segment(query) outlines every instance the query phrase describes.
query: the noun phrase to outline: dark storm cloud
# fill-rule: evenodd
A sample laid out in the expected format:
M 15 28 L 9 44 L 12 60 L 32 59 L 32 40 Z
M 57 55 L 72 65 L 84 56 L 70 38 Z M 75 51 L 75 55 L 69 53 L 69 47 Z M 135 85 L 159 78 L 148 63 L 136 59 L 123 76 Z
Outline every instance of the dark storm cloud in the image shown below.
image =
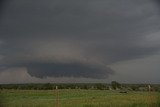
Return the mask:
M 0 16 L 2 11 L 3 11 L 4 1 L 5 0 L 1 0 L 0 3 Z
M 105 67 L 101 68 L 99 67 L 86 65 L 78 63 L 67 64 L 59 63 L 52 64 L 48 63 L 36 63 L 34 64 L 29 64 L 28 63 L 27 68 L 31 76 L 35 76 L 40 77 L 40 78 L 49 76 L 60 77 L 76 77 L 81 78 L 79 77 L 90 78 L 97 78 L 99 79 L 106 78 L 111 74 L 114 72 L 109 68 L 103 68 Z
M 117 62 L 139 58 L 158 53 L 160 49 L 159 40 L 148 39 L 148 36 L 158 32 L 160 28 L 160 20 L 159 8 L 156 1 L 146 0 L 104 0 L 100 1 L 96 0 L 74 1 L 73 0 L 69 1 L 49 0 L 45 1 L 39 0 L 30 1 L 22 0 L 13 0 L 8 2 L 1 18 L 0 27 L 0 59 L 1 69 L 7 67 L 16 67 L 20 65 L 27 68 L 29 75 L 40 77 L 55 76 L 71 77 L 102 78 L 107 77 L 113 72 L 107 65 Z

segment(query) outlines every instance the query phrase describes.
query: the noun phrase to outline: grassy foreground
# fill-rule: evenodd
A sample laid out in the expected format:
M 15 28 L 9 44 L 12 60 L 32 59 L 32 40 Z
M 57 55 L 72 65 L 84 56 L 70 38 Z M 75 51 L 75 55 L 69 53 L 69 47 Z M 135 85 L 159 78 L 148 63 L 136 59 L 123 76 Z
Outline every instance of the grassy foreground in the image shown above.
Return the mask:
M 98 90 L 73 90 L 69 89 L 71 90 L 59 90 L 59 107 L 160 107 L 160 93 L 153 92 L 147 93 L 149 92 L 137 92 L 119 93 L 118 91 Z M 57 92 L 53 90 L 48 90 L 50 91 L 44 90 L 1 90 L 0 93 L 0 107 L 56 107 L 56 98 Z

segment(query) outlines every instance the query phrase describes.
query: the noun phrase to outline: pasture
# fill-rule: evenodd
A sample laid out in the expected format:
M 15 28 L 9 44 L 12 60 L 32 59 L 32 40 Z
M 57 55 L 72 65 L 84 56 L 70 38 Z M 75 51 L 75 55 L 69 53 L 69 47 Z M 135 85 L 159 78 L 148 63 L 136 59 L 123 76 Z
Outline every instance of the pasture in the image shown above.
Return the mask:
M 66 89 L 62 90 L 58 90 L 58 92 L 55 90 L 1 90 L 0 93 L 0 107 L 160 107 L 160 93 L 156 92 L 140 92 L 130 91 L 127 93 L 119 93 L 119 91 L 103 90 L 91 90 L 73 89 Z

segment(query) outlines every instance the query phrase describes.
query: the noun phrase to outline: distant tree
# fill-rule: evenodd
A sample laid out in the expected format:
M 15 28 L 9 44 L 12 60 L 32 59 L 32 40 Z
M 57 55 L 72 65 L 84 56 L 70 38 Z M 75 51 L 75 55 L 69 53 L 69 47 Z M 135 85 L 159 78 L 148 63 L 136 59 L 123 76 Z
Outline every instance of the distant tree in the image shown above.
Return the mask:
M 90 88 L 86 85 L 84 85 L 83 88 L 84 89 L 88 90 Z
M 106 85 L 104 84 L 96 84 L 95 87 L 96 89 L 101 90 L 105 90 L 106 89 Z
M 111 84 L 112 88 L 115 89 L 119 88 L 120 89 L 121 88 L 121 84 L 115 81 L 112 81 Z
M 43 89 L 45 90 L 49 90 L 53 89 L 52 85 L 49 83 L 47 83 L 43 85 Z
M 138 91 L 139 90 L 139 86 L 137 85 L 132 85 L 130 86 L 133 91 Z

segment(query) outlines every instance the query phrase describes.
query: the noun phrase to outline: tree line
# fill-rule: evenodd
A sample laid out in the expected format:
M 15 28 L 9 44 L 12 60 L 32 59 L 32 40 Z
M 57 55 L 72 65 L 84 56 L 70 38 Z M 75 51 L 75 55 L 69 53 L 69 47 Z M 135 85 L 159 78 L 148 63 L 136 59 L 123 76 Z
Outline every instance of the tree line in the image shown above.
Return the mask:
M 109 84 L 101 83 L 74 83 L 76 84 L 72 83 L 61 83 L 57 84 L 53 83 L 37 84 L 1 84 L 0 87 L 1 90 L 5 89 L 26 90 L 52 90 L 56 89 L 56 86 L 58 86 L 58 89 L 84 89 L 89 90 L 87 89 L 100 90 L 118 90 L 135 91 L 148 91 L 148 84 L 121 84 L 115 81 L 113 81 Z M 158 84 L 151 84 L 151 91 L 159 91 L 160 93 L 160 85 Z

